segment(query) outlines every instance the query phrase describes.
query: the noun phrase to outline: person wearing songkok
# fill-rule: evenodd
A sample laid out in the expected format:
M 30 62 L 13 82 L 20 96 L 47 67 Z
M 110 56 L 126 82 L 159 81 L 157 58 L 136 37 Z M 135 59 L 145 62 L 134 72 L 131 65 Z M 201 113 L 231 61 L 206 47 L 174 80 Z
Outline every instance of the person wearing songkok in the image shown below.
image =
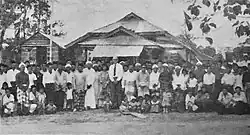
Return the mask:
M 172 76 L 172 72 L 168 69 L 167 65 L 164 64 L 163 66 L 164 70 L 161 74 L 160 72 L 159 78 L 160 88 L 161 91 L 164 91 L 172 89 L 172 80 L 173 80 Z
M 2 101 L 3 99 L 3 106 L 4 114 L 8 115 L 12 115 L 13 116 L 15 106 L 14 101 L 14 97 L 11 93 L 9 89 L 6 89 L 6 94 L 4 95 Z
M 235 75 L 232 73 L 230 68 L 229 67 L 226 71 L 228 72 L 224 74 L 221 80 L 221 83 L 225 89 L 226 89 L 231 93 L 233 93 L 234 90 L 233 87 L 236 81 Z
M 248 64 L 248 69 L 243 75 L 243 80 L 242 78 L 243 85 L 245 89 L 247 98 L 248 104 L 250 104 L 250 64 Z
M 158 90 L 160 86 L 159 79 L 160 73 L 158 71 L 158 67 L 155 63 L 152 67 L 153 71 L 150 75 L 150 80 L 149 89 L 152 91 Z
M 29 87 L 28 88 L 30 89 L 32 85 L 35 85 L 37 80 L 36 76 L 33 72 L 31 65 L 28 65 L 27 68 L 28 73 L 27 71 L 27 73 L 29 77 Z
M 127 99 L 129 102 L 132 98 L 133 95 L 134 97 L 136 86 L 136 81 L 137 77 L 136 79 L 136 74 L 134 70 L 132 69 L 134 68 L 133 65 L 129 65 L 129 69 L 127 73 L 125 73 L 123 78 L 124 82 L 124 87 L 125 91 L 124 91 Z
M 93 68 L 92 67 L 92 62 L 88 61 L 87 63 L 86 61 L 86 67 L 88 67 L 84 69 L 84 73 L 86 76 L 86 84 L 85 88 L 86 92 L 85 99 L 85 108 L 88 109 L 95 109 L 96 107 L 96 102 L 95 91 L 93 86 L 95 81 L 95 72 Z
M 124 72 L 123 73 L 123 68 L 121 64 L 117 63 L 118 61 L 118 57 L 113 57 L 113 63 L 109 68 L 109 76 L 111 83 L 110 81 L 111 91 L 111 99 L 113 107 L 113 108 L 118 109 L 119 105 L 120 106 L 122 99 L 122 93 L 121 82 Z
M 12 68 L 8 70 L 7 73 L 6 77 L 8 85 L 10 88 L 11 92 L 14 96 L 15 97 L 15 101 L 17 101 L 17 93 L 16 78 L 15 78 L 17 73 L 21 72 L 17 69 L 17 63 L 14 61 L 12 61 L 11 67 Z
M 173 82 L 172 80 L 173 89 L 176 89 L 178 84 L 179 86 L 180 84 L 180 87 L 183 91 L 186 90 L 186 79 L 182 72 L 181 71 L 181 67 L 179 66 L 177 66 L 176 65 L 175 70 L 172 76 L 173 76 Z
M 203 77 L 205 73 L 205 71 L 202 67 L 202 63 L 201 62 L 197 62 L 196 65 L 196 70 L 195 68 L 194 73 L 198 82 L 198 90 L 200 90 L 202 85 L 203 85 Z
M 138 75 L 136 83 L 137 83 L 138 95 L 139 96 L 145 97 L 144 96 L 146 95 L 144 94 L 149 94 L 149 88 L 150 78 L 149 74 L 146 72 L 146 66 L 144 65 L 143 64 L 142 69 Z
M 36 111 L 37 108 L 39 103 L 38 102 L 38 93 L 35 85 L 32 85 L 31 87 L 31 91 L 28 93 L 29 97 L 29 113 L 32 114 Z
M 187 85 L 188 91 L 192 91 L 193 93 L 197 93 L 198 85 L 198 80 L 196 78 L 194 73 L 192 72 L 190 72 L 190 75 L 187 81 Z
M 47 96 L 47 101 L 53 101 L 55 104 L 55 90 L 56 92 L 55 85 L 55 72 L 53 71 L 52 64 L 50 63 L 46 64 L 48 65 L 48 70 L 47 70 L 45 74 L 44 72 L 43 79 L 43 84 L 45 87 L 45 92 Z
M 16 74 L 16 78 L 17 90 L 17 95 L 18 103 L 21 103 L 22 102 L 22 98 L 21 97 L 27 90 L 29 86 L 29 76 L 28 74 L 24 72 L 25 68 L 25 66 L 22 62 L 19 66 L 20 70 L 20 72 Z
M 211 93 L 213 92 L 215 81 L 215 75 L 211 72 L 211 68 L 209 67 L 208 66 L 207 73 L 204 74 L 203 80 L 203 84 L 207 91 Z

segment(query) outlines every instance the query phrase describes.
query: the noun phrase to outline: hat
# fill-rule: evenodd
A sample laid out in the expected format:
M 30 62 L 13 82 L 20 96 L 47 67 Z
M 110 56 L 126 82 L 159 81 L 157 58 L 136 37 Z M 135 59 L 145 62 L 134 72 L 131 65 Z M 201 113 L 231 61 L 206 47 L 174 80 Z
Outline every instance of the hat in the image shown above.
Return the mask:
M 202 62 L 198 61 L 196 64 L 198 67 L 198 65 L 202 65 Z
M 169 64 L 165 63 L 161 66 L 168 67 L 168 65 Z
M 157 68 L 159 67 L 155 64 L 152 66 L 152 69 Z
M 146 65 L 142 65 L 142 68 L 146 68 Z
M 141 64 L 140 63 L 136 63 L 135 66 L 141 66 Z
M 123 61 L 121 61 L 120 64 L 125 64 L 125 62 Z
M 175 69 L 181 69 L 181 67 L 179 66 L 175 66 Z
M 23 66 L 25 66 L 25 65 L 22 61 L 19 65 L 19 69 L 20 68 Z
M 98 67 L 98 64 L 93 64 L 93 67 Z
M 248 54 L 246 53 L 244 53 L 243 56 L 248 56 Z
M 66 64 L 65 67 L 65 68 L 70 67 L 72 66 L 70 64 Z
M 114 55 L 113 60 L 117 60 L 118 58 L 119 57 L 115 56 Z
M 92 64 L 92 62 L 91 61 L 87 61 L 86 64 Z

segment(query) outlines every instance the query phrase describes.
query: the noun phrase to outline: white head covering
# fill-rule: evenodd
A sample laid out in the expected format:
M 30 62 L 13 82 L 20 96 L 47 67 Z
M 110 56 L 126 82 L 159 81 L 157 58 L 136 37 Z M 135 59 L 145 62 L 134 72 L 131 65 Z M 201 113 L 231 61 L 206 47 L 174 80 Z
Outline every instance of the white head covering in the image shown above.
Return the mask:
M 198 67 L 198 65 L 202 65 L 202 64 L 199 60 L 196 64 Z
M 131 100 L 136 99 L 134 96 L 131 96 Z
M 168 65 L 169 64 L 165 63 L 161 66 L 167 67 Z
M 175 69 L 181 69 L 181 67 L 180 66 L 176 66 Z
M 93 64 L 93 68 L 94 67 L 98 66 L 98 64 Z
M 248 56 L 248 54 L 246 53 L 244 53 L 243 56 Z
M 157 68 L 159 67 L 155 64 L 152 66 L 152 69 Z
M 140 63 L 136 63 L 135 66 L 141 66 L 141 64 Z
M 87 61 L 86 64 L 92 64 L 92 62 L 91 61 Z
M 120 64 L 124 64 L 126 62 L 122 61 L 121 60 Z
M 66 64 L 65 67 L 65 68 L 70 67 L 72 66 L 70 64 Z
M 113 56 L 113 60 L 115 59 L 119 59 L 118 58 L 117 56 Z
M 19 65 L 19 68 L 21 68 L 21 66 L 25 66 L 25 65 L 22 61 Z

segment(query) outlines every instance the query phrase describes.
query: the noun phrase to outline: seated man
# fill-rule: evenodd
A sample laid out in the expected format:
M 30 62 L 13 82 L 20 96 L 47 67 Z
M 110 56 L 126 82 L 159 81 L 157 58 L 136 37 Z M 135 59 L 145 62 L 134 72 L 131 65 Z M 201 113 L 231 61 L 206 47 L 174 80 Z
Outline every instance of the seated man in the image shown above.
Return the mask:
M 9 89 L 6 89 L 6 94 L 3 98 L 3 104 L 4 114 L 8 116 L 11 115 L 9 116 L 13 116 L 15 106 L 14 101 L 14 96 L 11 94 Z
M 36 111 L 38 104 L 38 97 L 39 93 L 37 92 L 36 87 L 37 86 L 33 85 L 31 87 L 31 91 L 29 93 L 29 105 L 30 103 L 29 108 L 29 113 L 32 114 Z
M 220 114 L 230 114 L 231 112 L 231 107 L 230 109 L 231 102 L 233 98 L 232 94 L 229 92 L 228 91 L 228 90 L 224 88 L 222 91 L 223 92 L 220 92 L 217 102 L 217 112 Z
M 207 92 L 205 87 L 202 86 L 200 91 L 198 91 L 197 95 L 195 97 L 195 104 L 199 107 L 198 111 L 201 112 L 208 112 L 212 111 L 213 107 L 213 102 L 210 96 L 209 92 Z

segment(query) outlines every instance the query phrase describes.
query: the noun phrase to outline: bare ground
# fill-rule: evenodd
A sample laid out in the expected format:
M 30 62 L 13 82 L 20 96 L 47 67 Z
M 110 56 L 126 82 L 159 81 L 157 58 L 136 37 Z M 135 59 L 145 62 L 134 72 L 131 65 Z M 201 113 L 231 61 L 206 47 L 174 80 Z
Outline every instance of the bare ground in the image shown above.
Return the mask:
M 94 110 L 96 111 L 78 112 L 74 112 L 60 113 L 53 115 L 31 116 L 16 117 L 8 118 L 1 118 L 0 134 L 71 134 L 104 135 L 173 135 L 250 135 L 250 115 L 240 116 L 232 115 L 224 116 L 220 116 L 214 113 L 205 113 L 193 114 L 189 113 L 181 114 L 177 113 L 163 114 L 148 114 L 146 119 L 141 119 L 130 116 L 124 116 L 117 112 L 105 113 L 101 110 Z

